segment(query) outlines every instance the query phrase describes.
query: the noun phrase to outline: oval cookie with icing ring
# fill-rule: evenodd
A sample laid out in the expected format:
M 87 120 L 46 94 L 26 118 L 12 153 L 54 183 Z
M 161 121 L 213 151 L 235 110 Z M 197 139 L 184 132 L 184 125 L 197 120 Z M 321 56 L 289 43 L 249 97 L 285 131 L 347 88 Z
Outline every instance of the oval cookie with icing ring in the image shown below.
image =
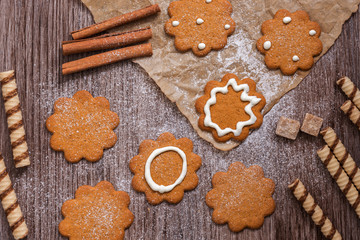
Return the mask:
M 195 189 L 198 183 L 198 178 L 196 171 L 201 167 L 201 158 L 193 152 L 193 144 L 191 140 L 187 138 L 176 139 L 172 134 L 167 132 L 160 135 L 156 141 L 152 140 L 144 140 L 139 147 L 139 154 L 131 159 L 129 166 L 131 171 L 135 174 L 132 181 L 132 187 L 139 192 L 144 192 L 149 203 L 155 205 L 159 204 L 164 201 L 175 204 L 181 201 L 185 191 L 189 191 Z
M 212 133 L 215 140 L 220 142 L 224 142 L 232 139 L 240 141 L 244 140 L 248 135 L 250 129 L 260 128 L 263 118 L 261 111 L 266 103 L 264 96 L 256 91 L 256 84 L 252 79 L 248 78 L 241 80 L 234 74 L 226 74 L 220 82 L 214 81 L 207 82 L 204 95 L 197 100 L 195 106 L 197 111 L 200 115 L 198 125 L 201 129 Z
M 227 43 L 227 37 L 233 33 L 235 29 L 235 23 L 231 17 L 232 9 L 231 3 L 227 0 L 181 0 L 170 3 L 168 11 L 170 18 L 165 25 L 165 32 L 169 35 L 175 37 L 175 46 L 178 51 L 185 52 L 191 49 L 196 56 L 205 56 L 212 50 L 219 50 L 225 47 Z
M 321 33 L 321 29 L 318 23 L 310 21 L 308 14 L 304 11 L 297 11 L 291 14 L 289 11 L 282 9 L 277 12 L 273 18 L 264 22 L 261 27 L 261 31 L 263 35 L 257 42 L 257 47 L 260 52 L 265 55 L 265 64 L 271 69 L 280 69 L 284 75 L 293 75 L 298 69 L 305 70 L 309 70 L 314 63 L 314 57 L 318 55 L 322 52 L 322 43 L 319 37 Z

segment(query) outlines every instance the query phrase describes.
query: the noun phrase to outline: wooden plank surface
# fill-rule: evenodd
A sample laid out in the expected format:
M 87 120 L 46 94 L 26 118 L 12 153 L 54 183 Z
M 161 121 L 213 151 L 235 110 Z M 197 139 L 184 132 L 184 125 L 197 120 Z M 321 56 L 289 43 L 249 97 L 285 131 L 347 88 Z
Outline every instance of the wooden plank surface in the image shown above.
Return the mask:
M 79 57 L 62 57 L 60 50 L 60 41 L 70 39 L 69 31 L 92 24 L 91 14 L 78 0 L 0 0 L 0 72 L 15 68 L 32 163 L 30 167 L 23 169 L 14 168 L 3 103 L 0 99 L 0 148 L 2 152 L 30 230 L 28 239 L 63 239 L 58 232 L 58 225 L 62 218 L 60 210 L 63 202 L 73 197 L 77 187 L 88 184 L 93 185 L 102 180 L 108 180 L 118 189 L 128 192 L 131 199 L 130 210 L 135 214 L 135 221 L 126 232 L 126 239 L 323 239 L 322 234 L 303 210 L 287 188 L 288 183 L 299 177 L 338 229 L 345 239 L 360 239 L 360 221 L 332 178 L 316 155 L 316 150 L 324 144 L 323 139 L 300 133 L 296 142 L 275 136 L 276 121 L 283 115 L 302 121 L 306 111 L 324 118 L 324 125 L 333 127 L 355 160 L 360 166 L 360 132 L 339 109 L 346 98 L 335 84 L 335 80 L 344 75 L 348 76 L 360 87 L 360 50 L 360 12 L 355 13 L 344 26 L 342 34 L 327 54 L 315 65 L 310 74 L 299 86 L 284 97 L 264 119 L 264 125 L 252 134 L 241 146 L 229 152 L 221 152 L 215 149 L 207 142 L 199 138 L 186 119 L 139 66 L 128 61 L 65 77 L 61 76 L 61 64 Z M 112 110 L 119 114 L 121 122 L 115 131 L 118 136 L 118 142 L 112 149 L 106 150 L 102 159 L 96 163 L 82 161 L 75 165 L 65 161 L 62 153 L 54 152 L 49 145 L 50 134 L 45 127 L 45 120 L 51 115 L 54 101 L 60 97 L 71 97 L 77 90 L 87 89 L 95 96 L 103 96 L 109 99 Z M 163 203 L 154 207 L 147 203 L 143 194 L 135 192 L 130 186 L 132 175 L 128 167 L 129 160 L 137 154 L 139 145 L 143 139 L 154 139 L 167 130 L 174 133 L 176 137 L 188 137 L 194 141 L 194 152 L 202 157 L 203 164 L 198 173 L 200 180 L 196 190 L 186 193 L 181 203 L 174 205 Z M 233 161 L 241 161 L 248 166 L 257 164 L 264 168 L 265 176 L 273 179 L 276 184 L 275 199 L 277 206 L 275 213 L 265 219 L 264 225 L 258 230 L 245 230 L 237 234 L 231 233 L 226 225 L 218 226 L 211 221 L 211 210 L 205 205 L 205 195 L 211 188 L 211 178 L 217 171 L 225 171 Z M 0 240 L 13 239 L 5 217 L 4 211 L 0 208 Z

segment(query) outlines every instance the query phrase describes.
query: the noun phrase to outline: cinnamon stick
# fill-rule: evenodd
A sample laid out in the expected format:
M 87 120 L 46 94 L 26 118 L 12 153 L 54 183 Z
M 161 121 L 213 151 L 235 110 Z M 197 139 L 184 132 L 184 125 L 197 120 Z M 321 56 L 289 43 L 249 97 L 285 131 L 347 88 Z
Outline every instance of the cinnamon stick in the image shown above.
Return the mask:
M 62 41 L 63 56 L 74 54 L 93 51 L 109 49 L 118 47 L 122 47 L 137 43 L 146 41 L 152 37 L 152 31 L 150 27 L 145 28 L 127 32 L 101 35 L 101 36 L 89 39 L 85 39 L 68 41 Z
M 128 59 L 140 57 L 151 56 L 152 54 L 152 47 L 150 43 L 145 43 L 147 44 L 143 44 L 122 48 L 102 53 L 87 57 L 81 59 L 66 63 L 62 64 L 62 71 L 63 75 L 66 75 L 82 71 L 109 64 L 117 62 Z
M 155 14 L 161 11 L 158 5 L 157 4 L 141 9 L 132 12 L 121 15 L 104 21 L 76 31 L 71 32 L 73 39 L 80 39 L 85 38 L 104 31 L 109 29 L 123 25 L 127 23 L 141 19 Z

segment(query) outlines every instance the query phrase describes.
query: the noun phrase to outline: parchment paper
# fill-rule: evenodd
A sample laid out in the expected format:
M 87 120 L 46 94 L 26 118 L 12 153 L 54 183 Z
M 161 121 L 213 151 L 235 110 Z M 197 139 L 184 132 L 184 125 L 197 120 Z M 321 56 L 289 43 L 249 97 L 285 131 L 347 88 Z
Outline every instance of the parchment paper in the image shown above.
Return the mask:
M 144 68 L 151 77 L 171 101 L 175 102 L 182 113 L 187 117 L 194 128 L 201 137 L 211 143 L 220 150 L 229 150 L 239 145 L 239 142 L 229 141 L 225 143 L 216 142 L 210 133 L 200 130 L 197 123 L 199 116 L 195 109 L 195 102 L 203 93 L 204 87 L 209 80 L 219 80 L 227 73 L 237 74 L 240 78 L 249 77 L 257 82 L 257 89 L 265 96 L 267 103 L 264 109 L 264 114 L 268 112 L 279 100 L 286 93 L 297 86 L 309 72 L 299 71 L 294 76 L 283 76 L 279 70 L 269 70 L 264 63 L 264 57 L 256 48 L 256 40 L 261 37 L 260 29 L 263 22 L 273 17 L 277 10 L 285 8 L 292 12 L 298 10 L 305 10 L 310 15 L 310 19 L 319 23 L 322 29 L 320 38 L 323 44 L 323 50 L 322 55 L 326 53 L 340 34 L 344 22 L 357 10 L 360 0 L 300 0 L 296 1 L 286 0 L 281 1 L 273 0 L 230 0 L 233 6 L 233 12 L 232 17 L 237 25 L 234 34 L 228 38 L 228 44 L 223 50 L 210 52 L 206 57 L 200 58 L 195 56 L 192 52 L 180 53 L 174 48 L 174 39 L 164 33 L 164 24 L 169 19 L 167 9 L 171 1 L 167 0 L 81 0 L 92 12 L 95 22 L 99 22 L 118 15 L 144 7 L 155 3 L 159 4 L 162 11 L 158 16 L 151 17 L 118 29 L 118 32 L 150 25 L 153 29 L 154 35 L 152 40 L 154 55 L 149 58 L 133 60 Z

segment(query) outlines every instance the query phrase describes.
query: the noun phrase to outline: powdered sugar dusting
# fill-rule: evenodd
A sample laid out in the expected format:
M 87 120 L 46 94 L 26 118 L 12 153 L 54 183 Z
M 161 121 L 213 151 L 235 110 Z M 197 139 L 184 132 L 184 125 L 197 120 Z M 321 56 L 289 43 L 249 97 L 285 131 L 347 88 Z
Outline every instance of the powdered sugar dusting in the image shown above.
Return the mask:
M 213 80 L 219 81 L 226 73 L 235 73 L 240 79 L 250 77 L 257 83 L 257 89 L 265 96 L 267 103 L 264 109 L 264 113 L 267 113 L 276 102 L 288 91 L 297 85 L 305 75 L 284 76 L 278 71 L 269 70 L 264 63 L 264 56 L 259 53 L 256 49 L 256 40 L 246 30 L 241 27 L 242 23 L 242 13 L 249 10 L 248 8 L 242 9 L 239 2 L 232 2 L 233 8 L 240 11 L 233 11 L 232 18 L 236 21 L 237 27 L 233 35 L 228 38 L 228 43 L 225 48 L 219 51 L 212 51 L 205 57 L 199 58 L 190 52 L 184 53 L 179 53 L 174 47 L 174 39 L 166 35 L 163 30 L 163 25 L 169 18 L 165 11 L 155 20 L 158 24 L 154 26 L 154 36 L 153 40 L 154 54 L 152 58 L 140 59 L 134 61 L 138 63 L 145 69 L 171 101 L 175 102 L 183 114 L 188 118 L 192 125 L 201 137 L 210 142 L 217 148 L 224 150 L 228 150 L 238 145 L 238 142 L 230 141 L 223 143 L 216 142 L 212 137 L 211 133 L 205 132 L 199 129 L 197 123 L 199 115 L 195 110 L 195 103 L 198 97 L 202 96 L 204 87 L 208 81 Z M 167 9 L 169 3 L 164 2 L 160 3 L 162 9 Z M 260 24 L 255 27 L 260 33 Z

